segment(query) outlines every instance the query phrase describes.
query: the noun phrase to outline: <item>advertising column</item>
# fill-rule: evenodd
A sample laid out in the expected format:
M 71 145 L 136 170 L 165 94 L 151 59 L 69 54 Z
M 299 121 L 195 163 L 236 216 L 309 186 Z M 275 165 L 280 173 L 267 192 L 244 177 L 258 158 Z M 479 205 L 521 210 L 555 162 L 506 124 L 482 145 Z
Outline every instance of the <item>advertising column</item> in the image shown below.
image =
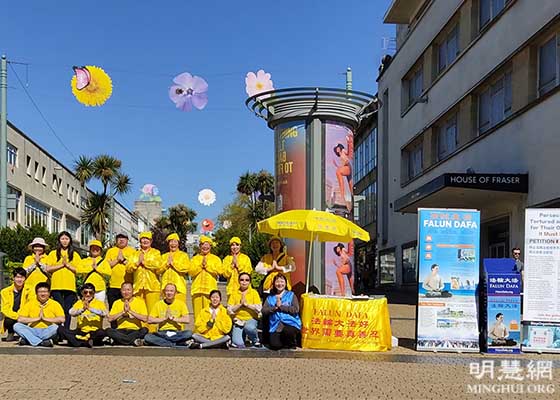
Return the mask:
M 305 123 L 301 121 L 279 124 L 275 129 L 275 147 L 276 211 L 279 212 L 306 208 L 306 134 Z M 294 258 L 297 270 L 291 274 L 292 285 L 294 286 L 298 283 L 305 283 L 306 253 L 305 242 L 300 240 L 284 239 L 289 254 Z
M 419 264 L 417 326 L 417 350 L 444 351 L 479 352 L 478 316 L 476 302 L 476 292 L 479 281 L 480 212 L 475 210 L 441 209 L 418 209 L 418 216 L 418 260 Z
M 353 144 L 353 130 L 346 125 L 334 122 L 324 122 L 325 139 L 324 156 L 323 160 L 325 173 L 324 202 L 327 211 L 336 214 L 352 221 L 353 215 L 353 173 L 352 169 L 354 157 Z M 354 294 L 354 243 L 352 241 L 347 243 L 325 242 L 325 284 L 324 293 L 328 295 L 344 296 Z

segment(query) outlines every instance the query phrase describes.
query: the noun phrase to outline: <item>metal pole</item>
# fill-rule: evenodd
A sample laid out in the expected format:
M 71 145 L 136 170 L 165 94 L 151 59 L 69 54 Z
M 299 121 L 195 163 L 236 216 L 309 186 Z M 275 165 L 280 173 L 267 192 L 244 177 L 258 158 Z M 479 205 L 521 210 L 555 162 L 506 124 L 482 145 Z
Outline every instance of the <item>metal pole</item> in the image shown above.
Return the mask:
M 7 60 L 5 55 L 2 55 L 0 69 L 0 129 L 0 228 L 7 227 Z
M 347 67 L 346 76 L 346 90 L 351 91 L 352 89 L 352 72 L 351 67 Z

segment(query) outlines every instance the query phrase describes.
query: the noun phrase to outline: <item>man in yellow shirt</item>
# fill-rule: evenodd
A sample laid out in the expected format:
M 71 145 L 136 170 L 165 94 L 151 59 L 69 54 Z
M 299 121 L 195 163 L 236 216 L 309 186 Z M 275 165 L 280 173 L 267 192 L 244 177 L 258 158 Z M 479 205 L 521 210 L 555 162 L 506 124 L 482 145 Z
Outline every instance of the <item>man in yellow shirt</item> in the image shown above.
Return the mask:
M 191 349 L 213 348 L 220 347 L 228 347 L 230 340 L 229 334 L 232 328 L 232 321 L 226 309 L 221 303 L 221 294 L 219 290 L 213 290 L 210 294 L 210 306 L 204 309 L 196 316 L 195 323 L 195 332 L 191 337 L 195 340 L 190 346 Z
M 201 236 L 199 245 L 200 253 L 193 257 L 191 261 L 191 267 L 190 274 L 192 278 L 191 292 L 194 315 L 195 319 L 202 310 L 208 308 L 210 304 L 210 292 L 217 289 L 217 277 L 223 273 L 222 263 L 219 257 L 211 253 L 211 249 L 213 243 L 212 239 L 206 236 Z
M 148 323 L 153 324 L 158 324 L 158 332 L 147 334 L 144 339 L 145 343 L 156 346 L 167 347 L 186 346 L 186 342 L 192 337 L 192 332 L 188 330 L 184 330 L 184 324 L 190 322 L 189 314 L 186 304 L 175 299 L 176 289 L 174 284 L 168 283 L 164 289 L 164 299 L 157 302 L 150 312 L 148 319 Z
M 190 267 L 190 261 L 187 253 L 179 250 L 179 241 L 180 239 L 177 233 L 171 233 L 166 239 L 170 251 L 162 255 L 161 261 L 162 267 L 160 271 L 161 275 L 161 290 L 163 291 L 167 283 L 173 283 L 177 289 L 176 299 L 186 304 L 187 292 L 186 279 L 186 275 L 189 271 Z
M 124 233 L 120 233 L 116 235 L 116 245 L 108 250 L 105 256 L 105 259 L 111 268 L 111 275 L 107 292 L 107 298 L 110 309 L 116 300 L 121 298 L 121 286 L 123 282 L 128 282 L 132 283 L 132 273 L 127 271 L 127 268 L 131 259 L 136 251 L 132 247 L 128 246 L 128 236 Z
M 19 345 L 27 345 L 47 347 L 53 347 L 52 338 L 57 335 L 58 325 L 63 323 L 65 319 L 64 311 L 61 305 L 53 299 L 50 299 L 50 288 L 48 283 L 44 282 L 40 282 L 36 286 L 35 290 L 36 298 L 32 299 L 20 308 L 18 315 L 18 321 L 14 326 L 14 331 L 21 337 Z
M 110 328 L 106 330 L 107 336 L 112 339 L 112 344 L 123 345 L 134 345 L 137 340 L 144 338 L 148 331 L 142 324 L 147 322 L 148 318 L 146 305 L 141 298 L 133 297 L 133 284 L 128 282 L 124 282 L 121 286 L 121 292 L 122 298 L 114 302 L 109 314 L 108 321 L 116 323 L 116 328 Z
M 103 329 L 103 319 L 107 313 L 105 304 L 95 298 L 95 287 L 90 283 L 85 283 L 81 291 L 82 299 L 77 301 L 70 310 L 70 315 L 77 318 L 77 329 L 71 330 L 65 326 L 60 326 L 58 332 L 61 339 L 66 339 L 69 345 L 73 347 L 90 347 L 103 345 L 103 339 L 106 335 Z
M 241 241 L 239 237 L 232 237 L 229 242 L 230 244 L 230 254 L 223 259 L 223 276 L 229 280 L 226 287 L 226 292 L 228 297 L 239 290 L 239 285 L 238 278 L 241 273 L 246 273 L 251 274 L 253 271 L 250 258 L 246 255 L 240 252 L 241 248 Z
M 3 317 L 3 330 L 7 330 L 7 337 L 3 340 L 7 342 L 13 342 L 16 340 L 14 336 L 14 326 L 18 318 L 18 310 L 29 300 L 25 297 L 24 286 L 27 274 L 25 269 L 18 267 L 13 270 L 13 284 L 0 291 L 1 303 L 1 313 Z
M 95 288 L 95 298 L 104 303 L 106 299 L 106 286 L 105 279 L 111 275 L 111 268 L 108 262 L 102 259 L 101 255 L 102 249 L 102 243 L 98 240 L 91 240 L 89 244 L 90 255 L 91 256 L 81 260 L 77 267 L 77 274 L 87 275 L 84 283 L 91 283 Z

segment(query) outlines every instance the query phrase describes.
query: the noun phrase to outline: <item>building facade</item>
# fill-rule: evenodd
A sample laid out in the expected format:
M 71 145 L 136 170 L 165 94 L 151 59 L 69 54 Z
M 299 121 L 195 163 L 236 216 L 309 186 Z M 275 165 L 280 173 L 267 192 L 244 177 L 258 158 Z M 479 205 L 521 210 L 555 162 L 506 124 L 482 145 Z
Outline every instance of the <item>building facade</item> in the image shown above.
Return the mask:
M 384 65 L 378 78 L 381 107 L 379 112 L 378 217 L 379 283 L 401 287 L 415 283 L 417 276 L 416 265 L 417 209 L 425 207 L 477 209 L 481 211 L 481 257 L 508 257 L 511 247 L 524 247 L 524 208 L 560 206 L 560 186 L 555 182 L 558 163 L 556 152 L 560 143 L 556 119 L 560 103 L 560 2 L 556 0 L 533 1 L 529 0 L 394 0 L 385 16 L 385 23 L 397 24 L 397 51 L 389 65 Z

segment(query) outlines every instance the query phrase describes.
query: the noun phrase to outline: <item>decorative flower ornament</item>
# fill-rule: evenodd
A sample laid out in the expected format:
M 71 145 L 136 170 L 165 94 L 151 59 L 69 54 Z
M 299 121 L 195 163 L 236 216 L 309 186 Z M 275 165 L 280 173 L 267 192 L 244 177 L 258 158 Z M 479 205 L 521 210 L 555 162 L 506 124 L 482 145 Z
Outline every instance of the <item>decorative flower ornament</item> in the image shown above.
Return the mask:
M 71 80 L 71 86 L 72 92 L 78 101 L 86 106 L 101 106 L 112 96 L 112 81 L 108 74 L 101 68 L 96 66 L 84 66 L 80 67 L 74 66 L 73 69 L 75 74 Z
M 229 220 L 224 220 L 222 224 L 222 225 L 224 229 L 228 229 L 231 228 L 232 224 L 233 223 Z
M 173 80 L 175 84 L 170 87 L 169 92 L 169 98 L 175 103 L 177 108 L 183 111 L 191 111 L 193 106 L 201 111 L 207 105 L 208 101 L 207 90 L 208 92 L 208 84 L 203 78 L 196 76 L 192 76 L 190 73 L 186 72 L 175 77 Z
M 206 206 L 209 206 L 213 204 L 216 200 L 216 194 L 210 189 L 204 189 L 200 191 L 198 195 L 198 199 L 200 203 Z
M 246 92 L 249 97 L 251 97 L 259 93 L 274 90 L 273 83 L 271 79 L 271 74 L 266 72 L 261 69 L 256 74 L 252 72 L 247 73 L 245 80 L 246 86 Z

